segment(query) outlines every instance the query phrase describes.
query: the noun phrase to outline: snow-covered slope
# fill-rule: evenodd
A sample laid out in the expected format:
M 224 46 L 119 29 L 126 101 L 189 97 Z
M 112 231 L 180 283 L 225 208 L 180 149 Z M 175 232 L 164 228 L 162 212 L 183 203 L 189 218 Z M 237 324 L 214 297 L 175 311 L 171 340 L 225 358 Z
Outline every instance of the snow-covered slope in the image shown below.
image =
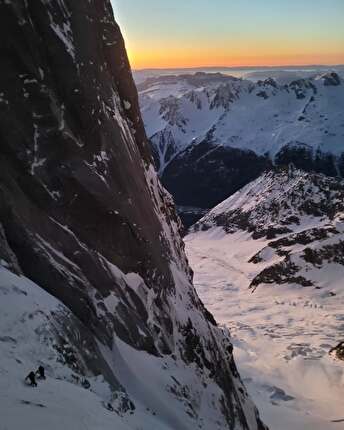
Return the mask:
M 340 359 L 340 346 L 333 350 L 343 339 L 344 303 L 344 291 L 342 281 L 344 274 L 344 182 L 318 174 L 307 173 L 290 168 L 267 172 L 216 207 L 196 224 L 186 239 L 187 251 L 195 276 L 195 285 L 202 299 L 218 320 L 230 328 L 234 341 L 234 354 L 239 362 L 251 392 L 256 396 L 264 418 L 271 427 L 286 430 L 294 428 L 327 430 L 340 427 L 343 418 L 342 403 L 344 392 L 344 366 Z
M 221 227 L 229 234 L 242 230 L 251 233 L 253 240 L 263 239 L 269 242 L 251 258 L 251 262 L 262 269 L 250 282 L 250 288 L 256 288 L 262 284 L 272 283 L 276 284 L 293 283 L 307 287 L 320 287 L 324 279 L 324 270 L 331 270 L 331 280 L 344 274 L 344 235 L 344 182 L 319 174 L 306 173 L 291 167 L 265 173 L 255 181 L 249 184 L 216 207 L 192 227 L 192 231 L 211 229 L 215 227 Z
M 195 75 L 185 75 L 178 77 L 162 77 L 149 79 L 139 86 L 139 93 L 141 109 L 147 133 L 150 138 L 157 157 L 160 173 L 162 173 L 166 165 L 176 155 L 200 138 L 204 138 L 207 133 L 220 119 L 234 100 L 242 84 L 240 80 L 218 74 L 210 75 L 199 73 Z
M 113 429 L 114 424 L 119 430 L 128 430 L 132 428 L 116 413 L 106 408 L 107 403 L 113 404 L 121 410 L 120 399 L 117 403 L 112 396 L 110 385 L 102 378 L 96 378 L 87 369 L 82 358 L 74 347 L 73 341 L 66 336 L 64 325 L 67 321 L 73 326 L 70 336 L 82 335 L 85 349 L 90 348 L 89 354 L 97 354 L 91 335 L 77 320 L 63 304 L 26 278 L 18 276 L 0 266 L 0 382 L 1 427 L 5 429 L 39 429 L 48 427 L 53 430 L 62 428 L 71 429 Z M 38 382 L 38 388 L 32 388 L 24 383 L 24 377 L 32 370 L 36 370 L 39 365 L 43 365 L 46 371 L 47 381 Z M 82 387 L 84 379 L 80 377 L 80 368 L 91 385 L 89 390 Z M 144 410 L 145 419 L 149 419 L 149 415 Z M 124 407 L 122 413 L 126 412 Z
M 344 174 L 344 82 L 336 72 L 330 72 L 281 83 L 271 78 L 255 81 L 218 74 L 198 73 L 194 75 L 166 76 L 151 78 L 138 85 L 142 114 L 163 183 L 172 194 L 178 205 L 206 208 L 212 207 L 258 176 L 272 164 L 283 165 L 293 162 L 297 167 L 309 171 L 316 171 L 334 176 Z
M 204 428 L 223 428 L 216 400 L 220 394 L 219 387 L 201 370 L 193 374 L 185 363 L 175 357 L 156 357 L 138 351 L 116 338 L 111 349 L 95 342 L 91 332 L 76 318 L 68 308 L 37 285 L 26 278 L 18 276 L 0 266 L 0 376 L 1 426 L 15 430 L 23 427 L 40 429 L 48 425 L 52 429 L 100 429 L 134 430 L 155 428 L 165 430 Z M 24 378 L 31 370 L 35 370 L 40 364 L 46 368 L 47 381 L 38 380 L 38 388 L 32 388 L 24 383 Z M 89 354 L 96 367 L 103 366 L 103 374 L 96 376 L 83 357 Z M 126 391 L 114 390 L 114 384 L 104 379 L 104 373 L 118 379 Z M 201 395 L 202 384 L 207 385 L 209 395 Z M 75 345 L 77 341 L 83 349 L 82 354 Z M 248 428 L 254 428 L 254 414 Z M 194 397 L 194 392 L 198 392 L 198 401 Z M 203 409 L 204 419 L 199 415 Z
M 70 1 L 60 0 L 8 0 L 0 2 L 0 36 L 2 41 L 0 79 L 0 267 L 1 292 L 0 309 L 1 345 L 0 366 L 8 393 L 1 391 L 0 416 L 5 416 L 9 429 L 18 430 L 19 409 L 38 412 L 32 420 L 46 420 L 51 409 L 49 426 L 75 430 L 76 419 L 80 428 L 109 428 L 112 418 L 114 429 L 120 419 L 134 429 L 192 430 L 196 428 L 255 430 L 264 428 L 239 376 L 232 357 L 229 333 L 218 325 L 199 299 L 192 284 L 192 276 L 179 232 L 181 227 L 170 196 L 161 185 L 155 172 L 138 104 L 138 95 L 133 81 L 122 35 L 115 21 L 109 0 Z M 29 392 L 22 382 L 28 371 L 42 363 L 49 371 L 48 382 Z M 86 376 L 94 393 L 81 391 L 79 383 Z M 100 405 L 102 398 L 114 412 L 108 415 Z M 70 418 L 74 404 L 76 417 Z M 66 381 L 56 381 L 66 375 Z

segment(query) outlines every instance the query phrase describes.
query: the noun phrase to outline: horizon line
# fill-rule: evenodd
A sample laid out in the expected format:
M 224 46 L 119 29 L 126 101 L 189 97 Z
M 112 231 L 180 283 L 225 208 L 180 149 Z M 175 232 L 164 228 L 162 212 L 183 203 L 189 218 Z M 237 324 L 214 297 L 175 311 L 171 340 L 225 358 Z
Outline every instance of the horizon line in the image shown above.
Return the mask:
M 268 69 L 266 68 L 275 69 L 284 69 L 291 68 L 289 69 L 312 68 L 329 68 L 344 67 L 344 64 L 313 64 L 295 65 L 289 64 L 291 65 L 264 65 L 236 66 L 203 66 L 181 67 L 158 67 L 136 68 L 132 67 L 132 70 L 136 72 L 170 70 L 218 70 L 216 69 L 223 70 L 229 69 L 228 70 L 258 69 Z

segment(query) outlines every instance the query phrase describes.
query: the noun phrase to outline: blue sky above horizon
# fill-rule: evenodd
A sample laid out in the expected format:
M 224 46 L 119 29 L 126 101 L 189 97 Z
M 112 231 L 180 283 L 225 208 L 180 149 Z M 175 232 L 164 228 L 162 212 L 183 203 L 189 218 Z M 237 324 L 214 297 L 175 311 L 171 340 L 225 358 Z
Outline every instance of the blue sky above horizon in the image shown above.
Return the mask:
M 115 16 L 121 27 L 125 39 L 131 63 L 134 68 L 162 67 L 231 66 L 325 64 L 344 64 L 344 0 L 176 0 L 172 1 L 162 0 L 112 0 Z

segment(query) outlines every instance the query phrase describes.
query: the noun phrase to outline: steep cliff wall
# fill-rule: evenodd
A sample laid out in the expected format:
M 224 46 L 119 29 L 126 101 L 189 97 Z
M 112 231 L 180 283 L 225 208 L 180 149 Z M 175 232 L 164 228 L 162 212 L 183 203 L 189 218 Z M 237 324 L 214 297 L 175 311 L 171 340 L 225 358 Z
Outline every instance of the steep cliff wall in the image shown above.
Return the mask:
M 228 333 L 217 326 L 198 298 L 192 286 L 192 277 L 179 233 L 180 223 L 175 214 L 172 200 L 160 184 L 153 168 L 123 39 L 108 0 L 6 0 L 0 2 L 1 57 L 0 82 L 0 239 L 2 264 L 16 273 L 24 275 L 62 302 L 66 310 L 62 313 L 51 312 L 64 355 L 67 342 L 75 354 L 74 367 L 81 375 L 86 370 L 94 375 L 103 375 L 114 392 L 125 394 L 134 406 L 142 403 L 155 404 L 156 419 L 173 429 L 211 428 L 252 429 L 263 428 L 238 376 L 232 356 Z M 149 380 L 147 354 L 161 366 L 155 373 L 158 388 L 171 400 L 162 404 L 154 390 L 154 383 L 148 392 L 142 388 Z M 128 354 L 136 358 L 142 379 L 133 384 L 132 379 L 120 364 Z M 82 360 L 84 367 L 79 369 L 75 363 Z M 184 374 L 182 382 L 175 375 Z

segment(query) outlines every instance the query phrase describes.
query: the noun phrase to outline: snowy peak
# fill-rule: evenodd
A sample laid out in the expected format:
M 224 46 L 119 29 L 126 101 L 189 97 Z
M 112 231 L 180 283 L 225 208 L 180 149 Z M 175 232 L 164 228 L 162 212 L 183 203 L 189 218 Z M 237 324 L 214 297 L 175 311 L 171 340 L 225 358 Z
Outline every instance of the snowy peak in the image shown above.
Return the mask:
M 196 73 L 195 75 L 167 76 L 147 79 L 144 83 L 138 85 L 141 108 L 147 133 L 151 140 L 154 154 L 160 173 L 164 171 L 167 164 L 180 152 L 196 141 L 200 141 L 220 118 L 238 96 L 243 89 L 247 90 L 248 86 L 236 78 L 219 74 Z M 165 136 L 170 136 L 169 140 Z
M 291 163 L 305 171 L 313 171 L 336 177 L 344 175 L 344 86 L 342 80 L 335 71 L 281 81 L 277 79 L 269 78 L 255 82 L 247 79 L 241 79 L 219 74 L 205 74 L 155 77 L 139 85 L 139 97 L 143 118 L 161 180 L 180 207 L 190 206 L 201 209 L 209 209 L 260 175 L 264 170 L 273 166 L 284 166 Z M 184 223 L 189 227 L 188 217 L 180 212 Z
M 322 175 L 302 172 L 291 167 L 266 173 L 214 208 L 192 228 L 193 232 L 210 230 L 221 228 L 227 234 L 233 234 L 239 231 L 247 231 L 253 240 L 261 242 L 261 249 L 252 255 L 249 262 L 257 265 L 257 273 L 251 280 L 250 286 L 254 288 L 262 284 L 295 284 L 308 287 L 322 288 L 323 281 L 320 272 L 329 265 L 333 265 L 333 276 L 336 280 L 339 273 L 344 272 L 344 261 L 343 257 L 344 245 L 344 182 L 339 180 Z
M 325 219 L 330 220 L 344 213 L 344 182 L 318 174 L 307 173 L 290 167 L 291 168 L 281 168 L 267 172 L 210 211 L 195 227 L 200 226 L 204 229 L 209 224 L 221 225 L 228 230 L 239 228 L 244 228 L 253 233 L 257 237 L 272 236 L 274 231 L 288 233 L 299 229 L 301 224 L 305 222 L 320 222 Z
M 200 142 L 211 128 L 215 130 L 214 136 L 218 144 L 226 146 L 252 150 L 261 155 L 267 153 L 274 157 L 284 146 L 293 141 L 309 145 L 315 150 L 337 154 L 343 152 L 341 124 L 344 120 L 343 116 L 344 92 L 341 79 L 336 72 L 329 72 L 314 78 L 307 78 L 295 80 L 283 85 L 271 78 L 254 82 L 219 74 L 205 74 L 154 77 L 138 85 L 143 116 L 148 135 L 152 140 L 152 145 L 156 146 L 155 134 L 170 131 L 174 139 L 174 147 L 171 151 L 158 152 L 160 166 L 164 166 L 175 156 L 196 140 Z M 184 120 L 177 122 L 164 114 L 166 99 L 170 102 L 175 117 L 176 113 Z M 307 137 L 306 132 L 315 127 L 312 134 Z M 203 120 L 206 112 L 209 121 Z M 336 87 L 336 94 L 330 87 Z M 163 158 L 169 152 L 169 159 Z M 196 102 L 187 104 L 186 100 Z M 194 95 L 199 94 L 199 101 Z
M 342 84 L 342 80 L 336 72 L 328 72 L 330 73 L 326 73 L 320 76 L 319 79 L 323 80 L 324 85 L 327 86 L 338 86 Z

